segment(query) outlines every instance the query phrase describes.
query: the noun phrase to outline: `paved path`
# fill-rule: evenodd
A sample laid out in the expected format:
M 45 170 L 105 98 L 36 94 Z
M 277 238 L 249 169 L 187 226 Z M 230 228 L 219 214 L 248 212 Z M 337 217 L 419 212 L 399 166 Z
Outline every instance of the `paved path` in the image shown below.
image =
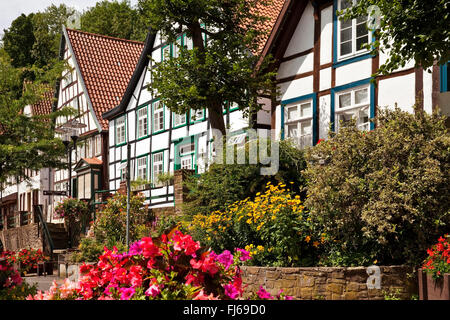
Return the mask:
M 51 275 L 43 276 L 29 275 L 31 276 L 27 276 L 23 277 L 24 281 L 25 281 L 31 285 L 37 283 L 37 289 L 43 291 L 48 291 L 55 279 L 58 284 L 58 285 L 63 283 L 64 279 L 60 279 L 57 275 Z

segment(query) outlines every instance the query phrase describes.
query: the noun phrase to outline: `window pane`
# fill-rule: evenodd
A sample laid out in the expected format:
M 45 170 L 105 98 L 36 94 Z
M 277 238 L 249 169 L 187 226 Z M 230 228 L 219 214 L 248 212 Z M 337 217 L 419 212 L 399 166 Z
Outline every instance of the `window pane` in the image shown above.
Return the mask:
M 351 31 L 352 25 L 352 20 L 348 19 L 349 20 L 340 20 L 340 28 L 341 32 L 343 30 L 350 29 Z
M 350 40 L 349 42 L 343 43 L 341 43 L 340 48 L 341 52 L 339 53 L 342 55 L 344 55 L 352 53 L 352 43 Z
M 351 7 L 353 5 L 353 1 L 351 0 L 341 0 L 340 3 L 340 8 L 341 10 Z
M 297 106 L 293 106 L 288 108 L 287 109 L 287 120 L 294 120 L 298 118 L 298 108 Z
M 340 35 L 341 39 L 341 43 L 344 42 L 350 41 L 352 36 L 352 28 L 348 28 L 344 30 L 341 30 Z
M 91 197 L 91 175 L 89 174 L 85 174 L 87 175 L 84 175 L 85 182 L 84 186 L 85 190 L 84 198 L 88 199 L 89 198 Z
M 356 48 L 358 51 L 364 49 L 363 46 L 368 43 L 368 35 L 366 35 L 360 38 L 357 38 L 356 43 Z
M 305 103 L 307 104 L 302 104 L 300 107 L 301 117 L 308 117 L 312 116 L 312 112 L 311 103 Z
M 287 125 L 287 137 L 297 137 L 298 135 L 298 123 L 294 124 Z
M 356 91 L 355 92 L 355 104 L 360 104 L 369 102 L 368 101 L 368 88 Z
M 301 123 L 301 136 L 303 136 L 311 134 L 312 130 L 311 122 L 307 122 L 305 123 Z
M 359 111 L 358 116 L 357 125 L 360 130 L 369 131 L 369 119 L 368 108 L 364 108 Z
M 351 93 L 347 93 L 339 96 L 339 108 L 342 108 L 347 107 L 351 105 Z

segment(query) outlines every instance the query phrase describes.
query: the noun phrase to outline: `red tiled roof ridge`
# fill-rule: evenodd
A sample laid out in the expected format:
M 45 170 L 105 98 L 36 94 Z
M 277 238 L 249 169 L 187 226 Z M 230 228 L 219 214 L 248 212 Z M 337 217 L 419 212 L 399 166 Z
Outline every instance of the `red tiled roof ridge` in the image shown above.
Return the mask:
M 74 32 L 81 33 L 87 35 L 95 36 L 104 38 L 112 40 L 127 42 L 142 45 L 145 43 L 141 41 L 140 41 L 114 37 L 100 34 L 90 32 L 74 29 L 67 28 L 65 29 L 69 32 Z

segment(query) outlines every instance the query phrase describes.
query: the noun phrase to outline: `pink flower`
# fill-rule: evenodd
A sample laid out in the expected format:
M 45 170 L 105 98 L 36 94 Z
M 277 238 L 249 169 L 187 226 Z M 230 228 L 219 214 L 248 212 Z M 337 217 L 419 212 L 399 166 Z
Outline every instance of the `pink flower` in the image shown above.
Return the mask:
M 148 258 L 152 258 L 159 254 L 159 248 L 155 245 L 154 244 L 152 238 L 148 237 L 146 237 L 142 239 L 140 243 L 140 248 L 141 246 L 143 256 L 148 259 Z
M 234 285 L 230 284 L 226 284 L 224 287 L 225 291 L 225 294 L 232 299 L 236 299 L 239 295 L 239 292 Z
M 214 297 L 212 293 L 209 296 L 205 294 L 203 289 L 192 299 L 195 300 L 219 300 L 219 298 L 218 297 Z
M 249 260 L 251 259 L 250 254 L 249 252 L 243 249 L 237 248 L 236 247 L 236 251 L 237 251 L 241 253 L 240 260 L 243 261 Z
M 268 292 L 261 286 L 260 287 L 260 288 L 258 292 L 257 293 L 258 297 L 262 299 L 267 300 L 273 299 L 272 295 Z
M 233 262 L 233 256 L 230 251 L 226 250 L 225 251 L 216 257 L 216 260 L 226 267 L 225 268 L 227 271 L 228 269 Z
M 156 284 L 152 284 L 145 292 L 145 295 L 148 296 L 156 297 L 157 296 L 160 294 L 160 289 Z
M 135 289 L 133 288 L 120 288 L 119 290 L 121 294 L 120 299 L 123 300 L 130 300 L 134 294 L 135 293 Z

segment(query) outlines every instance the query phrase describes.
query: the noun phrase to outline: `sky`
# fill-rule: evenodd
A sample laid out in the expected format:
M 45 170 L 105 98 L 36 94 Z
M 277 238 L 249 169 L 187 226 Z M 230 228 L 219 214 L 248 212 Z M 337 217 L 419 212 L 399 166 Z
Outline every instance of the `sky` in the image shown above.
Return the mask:
M 43 11 L 52 4 L 59 5 L 63 3 L 70 7 L 74 8 L 81 12 L 86 9 L 93 6 L 101 0 L 0 0 L 0 35 L 3 35 L 3 30 L 9 28 L 11 24 L 11 22 L 23 13 L 27 15 L 33 12 Z M 137 4 L 137 0 L 132 0 L 129 2 L 133 5 Z

